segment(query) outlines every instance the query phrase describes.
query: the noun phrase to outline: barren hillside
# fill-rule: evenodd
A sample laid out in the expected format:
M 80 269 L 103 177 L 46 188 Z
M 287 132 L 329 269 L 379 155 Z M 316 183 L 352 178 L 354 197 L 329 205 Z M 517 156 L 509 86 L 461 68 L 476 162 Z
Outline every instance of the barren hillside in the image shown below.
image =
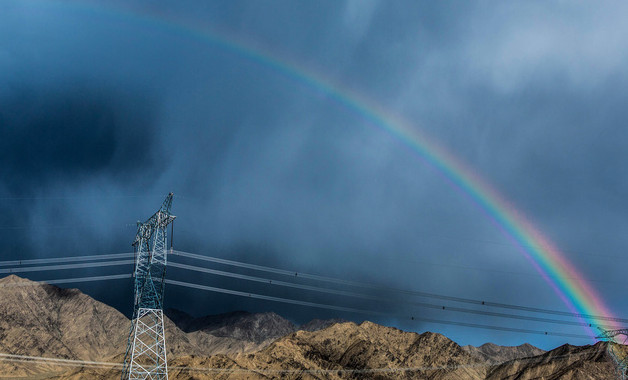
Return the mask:
M 326 321 L 314 321 L 301 327 L 314 331 L 297 330 L 296 326 L 274 313 L 253 313 L 240 312 L 195 318 L 181 312 L 168 311 L 177 324 L 165 318 L 170 379 L 418 379 L 614 379 L 614 371 L 606 351 L 606 342 L 588 346 L 565 346 L 546 352 L 529 345 L 506 347 L 488 344 L 477 347 L 462 347 L 442 335 L 429 332 L 418 334 L 366 322 L 361 323 Z M 0 349 L 2 354 L 121 363 L 130 323 L 122 313 L 74 289 L 61 289 L 55 286 L 38 284 L 13 275 L 0 280 Z M 102 368 L 82 368 L 73 363 L 57 363 L 11 359 L 5 356 L 0 363 L 0 371 L 4 377 L 30 379 L 117 379 L 120 375 L 119 365 Z

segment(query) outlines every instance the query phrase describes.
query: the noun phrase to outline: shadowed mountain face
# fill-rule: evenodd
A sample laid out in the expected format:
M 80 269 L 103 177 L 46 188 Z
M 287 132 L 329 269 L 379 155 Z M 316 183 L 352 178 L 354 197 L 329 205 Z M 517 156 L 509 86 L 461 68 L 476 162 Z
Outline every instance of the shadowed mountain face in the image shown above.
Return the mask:
M 487 380 L 510 379 L 538 379 L 542 378 L 551 379 L 594 380 L 609 379 L 617 379 L 615 372 L 607 351 L 607 343 L 599 342 L 594 345 L 578 346 L 564 345 L 540 355 L 521 360 L 513 360 L 494 367 L 488 372 Z
M 280 378 L 325 379 L 400 379 L 413 378 L 446 379 L 615 379 L 614 370 L 606 352 L 606 342 L 590 346 L 565 346 L 546 352 L 532 346 L 502 347 L 490 343 L 477 347 L 462 347 L 442 335 L 429 332 L 418 334 L 365 322 L 358 325 L 351 322 L 314 320 L 298 328 L 289 321 L 274 313 L 256 313 L 238 312 L 195 318 L 183 312 L 168 309 L 165 322 L 170 374 L 171 379 L 257 379 Z M 121 363 L 131 322 L 118 311 L 74 289 L 62 289 L 49 285 L 43 285 L 11 275 L 0 280 L 0 353 L 41 357 L 114 362 Z M 71 369 L 55 364 L 8 362 L 4 359 L 0 364 L 0 374 L 10 377 L 60 379 L 83 379 L 87 378 L 118 379 L 120 369 L 86 368 Z
M 540 355 L 547 352 L 538 348 L 526 343 L 518 346 L 501 346 L 491 343 L 486 343 L 478 347 L 468 345 L 463 347 L 464 350 L 474 356 L 495 364 L 503 363 L 510 360 L 530 357 Z
M 320 319 L 314 319 L 300 326 L 298 330 L 308 331 L 312 332 L 324 329 L 332 325 L 339 323 L 345 323 L 349 321 L 339 318 L 335 318 L 333 319 L 322 320 Z
M 239 311 L 228 313 L 195 318 L 183 312 L 173 309 L 169 309 L 164 312 L 179 328 L 186 332 L 192 332 L 201 331 L 219 337 L 228 337 L 240 340 L 255 342 L 259 344 L 265 341 L 276 339 L 289 334 L 297 330 L 297 326 L 273 312 L 263 313 L 250 313 L 243 311 Z
M 182 311 L 174 309 L 168 309 L 163 312 L 171 320 L 182 330 L 187 333 L 191 333 L 199 331 L 218 337 L 225 337 L 262 344 L 290 334 L 299 330 L 310 331 L 317 331 L 338 323 L 348 322 L 342 319 L 314 319 L 302 325 L 298 326 L 288 320 L 273 312 L 257 313 L 251 313 L 244 311 L 238 311 L 214 315 L 210 315 L 196 318 Z

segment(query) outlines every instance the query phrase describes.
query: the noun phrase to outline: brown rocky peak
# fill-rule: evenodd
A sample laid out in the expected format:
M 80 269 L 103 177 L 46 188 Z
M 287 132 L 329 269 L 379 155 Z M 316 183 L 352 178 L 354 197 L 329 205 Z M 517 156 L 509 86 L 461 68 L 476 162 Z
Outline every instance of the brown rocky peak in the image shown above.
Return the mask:
M 326 320 L 318 319 L 314 319 L 300 326 L 299 325 L 299 330 L 309 331 L 311 332 L 321 330 L 326 328 L 335 324 L 349 322 L 343 319 L 337 318 L 332 319 L 324 319 Z
M 491 343 L 486 343 L 478 347 L 472 346 L 466 346 L 462 348 L 472 355 L 493 364 L 502 363 L 511 360 L 524 358 L 543 354 L 545 351 L 538 348 L 527 343 L 517 346 L 502 346 Z
M 186 313 L 173 309 L 167 309 L 165 313 L 179 328 L 188 333 L 200 331 L 218 337 L 227 337 L 245 341 L 250 341 L 259 344 L 263 342 L 276 339 L 289 334 L 297 330 L 296 326 L 291 322 L 273 312 L 251 313 L 244 311 L 239 311 L 195 318 Z
M 509 378 L 514 378 L 525 379 L 549 378 L 554 379 L 606 379 L 610 380 L 616 378 L 612 362 L 607 354 L 607 342 L 598 342 L 594 345 L 576 346 L 566 344 L 537 356 L 512 360 L 493 367 L 488 374 L 487 379 L 494 380 Z
M 16 284 L 19 283 L 26 284 L 28 283 L 37 284 L 37 282 L 32 281 L 28 279 L 20 277 L 14 274 L 11 274 L 5 277 L 1 278 L 0 279 L 0 285 Z
M 182 312 L 169 312 L 173 319 L 189 331 L 185 333 L 169 319 L 165 320 L 169 365 L 173 370 L 171 379 L 258 379 L 279 378 L 330 379 L 407 379 L 411 378 L 479 380 L 484 379 L 614 379 L 614 370 L 607 351 L 608 343 L 602 342 L 588 346 L 563 345 L 547 353 L 529 344 L 510 347 L 488 343 L 478 347 L 468 346 L 463 348 L 443 335 L 431 332 L 419 334 L 366 321 L 358 324 L 352 322 L 336 323 L 315 332 L 299 330 L 289 321 L 274 313 L 254 313 L 238 312 L 195 318 Z M 0 279 L 0 353 L 72 359 L 122 362 L 130 321 L 118 311 L 85 295 L 77 289 L 64 289 L 11 275 Z M 6 377 L 46 378 L 51 379 L 119 378 L 119 371 L 95 369 L 79 369 L 51 377 L 43 374 L 59 373 L 67 368 L 36 367 L 31 363 L 27 366 L 15 363 L 0 363 L 0 373 Z M 186 370 L 187 366 L 215 368 L 219 371 L 205 373 Z M 616 349 L 625 350 L 620 344 Z

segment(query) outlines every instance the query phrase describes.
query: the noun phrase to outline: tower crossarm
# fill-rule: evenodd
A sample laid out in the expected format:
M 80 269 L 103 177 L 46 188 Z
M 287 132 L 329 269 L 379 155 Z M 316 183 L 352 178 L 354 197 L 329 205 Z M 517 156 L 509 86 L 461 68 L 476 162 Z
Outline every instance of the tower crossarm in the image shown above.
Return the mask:
M 170 210 L 172 205 L 173 197 L 173 193 L 169 193 L 165 200 L 163 202 L 159 210 L 144 222 L 143 224 L 154 226 L 155 228 L 159 228 L 167 226 L 175 217 L 171 215 Z
M 170 211 L 173 199 L 173 193 L 169 193 L 165 200 L 163 202 L 159 210 L 144 222 L 137 222 L 138 226 L 138 231 L 132 244 L 137 250 L 139 245 L 143 243 L 146 245 L 147 251 L 150 251 L 150 246 L 148 246 L 148 242 L 153 236 L 156 229 L 164 228 L 172 222 L 177 216 L 172 215 Z
M 607 330 L 602 328 L 597 327 L 600 331 L 600 335 L 595 338 L 598 339 L 609 341 L 614 341 L 614 338 L 621 335 L 628 337 L 628 328 L 611 330 Z

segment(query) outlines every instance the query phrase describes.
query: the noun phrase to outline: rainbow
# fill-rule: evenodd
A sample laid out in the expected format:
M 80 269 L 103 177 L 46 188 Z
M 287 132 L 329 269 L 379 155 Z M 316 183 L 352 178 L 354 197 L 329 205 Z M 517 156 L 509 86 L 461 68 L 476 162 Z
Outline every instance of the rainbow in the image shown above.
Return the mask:
M 378 105 L 357 93 L 305 68 L 244 41 L 229 37 L 224 33 L 208 30 L 206 26 L 174 19 L 170 16 L 122 7 L 108 8 L 99 4 L 82 1 L 28 0 L 33 3 L 48 4 L 54 7 L 62 5 L 69 6 L 73 9 L 101 15 L 106 15 L 134 23 L 141 23 L 150 28 L 159 28 L 184 38 L 215 46 L 265 67 L 321 93 L 370 122 L 374 126 L 384 130 L 413 151 L 442 174 L 448 182 L 468 196 L 498 227 L 517 247 L 569 309 L 585 321 L 588 334 L 593 338 L 596 334 L 593 327 L 600 324 L 594 316 L 601 316 L 613 319 L 613 315 L 601 298 L 559 249 L 546 237 L 518 210 L 476 173 L 445 149 L 409 123 L 389 113 Z M 615 322 L 604 322 L 604 327 L 616 328 Z

